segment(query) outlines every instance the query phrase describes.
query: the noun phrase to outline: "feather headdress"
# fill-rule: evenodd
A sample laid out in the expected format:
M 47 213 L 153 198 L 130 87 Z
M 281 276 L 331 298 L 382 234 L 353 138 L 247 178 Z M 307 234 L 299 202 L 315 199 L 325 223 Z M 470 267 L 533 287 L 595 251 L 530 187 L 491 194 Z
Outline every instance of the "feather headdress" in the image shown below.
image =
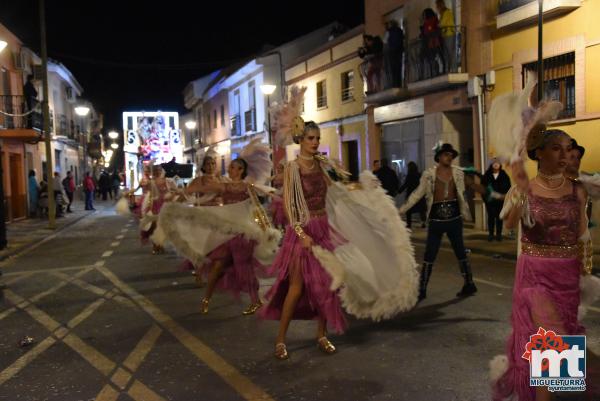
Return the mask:
M 294 138 L 303 134 L 304 126 L 304 121 L 300 116 L 304 102 L 304 95 L 306 91 L 306 87 L 291 86 L 289 98 L 281 104 L 276 104 L 270 108 L 272 122 L 272 126 L 275 131 L 275 143 L 280 146 L 285 146 L 291 144 Z
M 515 160 L 521 157 L 522 153 L 536 143 L 539 135 L 543 135 L 547 122 L 555 118 L 562 108 L 562 103 L 555 101 L 541 101 L 538 106 L 534 108 L 529 106 L 529 99 L 536 85 L 536 80 L 530 76 L 522 92 L 505 94 L 498 97 L 492 102 L 488 117 L 489 136 L 490 144 L 494 149 L 498 158 L 505 160 Z
M 252 183 L 259 184 L 263 184 L 268 181 L 271 175 L 272 167 L 272 162 L 270 157 L 271 153 L 271 149 L 267 144 L 263 143 L 261 137 L 256 137 L 250 141 L 250 143 L 244 147 L 240 154 L 240 158 L 244 159 L 247 164 L 247 179 Z

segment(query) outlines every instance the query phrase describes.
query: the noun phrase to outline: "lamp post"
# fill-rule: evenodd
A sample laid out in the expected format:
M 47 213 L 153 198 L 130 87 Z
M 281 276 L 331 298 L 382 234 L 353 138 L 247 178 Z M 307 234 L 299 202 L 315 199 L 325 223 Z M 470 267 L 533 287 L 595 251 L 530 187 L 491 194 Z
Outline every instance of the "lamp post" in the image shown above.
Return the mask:
M 5 218 L 4 197 L 4 180 L 3 176 L 2 159 L 2 145 L 0 142 L 0 249 L 4 249 L 7 245 L 6 228 Z M 7 42 L 0 39 L 0 53 L 7 47 Z M 0 282 L 0 289 L 2 289 L 2 285 Z M 1 270 L 0 273 L 1 276 Z
M 41 46 L 43 93 L 42 109 L 43 113 L 43 128 L 45 145 L 46 161 L 47 188 L 48 194 L 48 218 L 49 222 L 48 229 L 56 229 L 56 224 L 55 219 L 56 215 L 53 180 L 53 170 L 50 127 L 49 106 L 48 101 L 49 97 L 47 65 L 46 23 L 45 22 L 45 0 L 39 0 L 40 21 Z
M 270 114 L 270 95 L 273 94 L 276 89 L 276 85 L 266 84 L 264 84 L 260 86 L 262 93 L 267 96 L 267 110 L 268 132 L 268 136 L 269 144 L 271 147 L 272 143 L 272 135 L 271 131 Z
M 84 128 L 84 118 L 89 114 L 90 108 L 84 105 L 81 105 L 74 108 L 75 113 L 80 117 L 80 133 L 84 134 L 84 138 L 83 145 L 84 150 L 83 171 L 79 173 L 85 176 L 85 171 L 87 171 L 87 143 L 88 141 L 87 134 Z

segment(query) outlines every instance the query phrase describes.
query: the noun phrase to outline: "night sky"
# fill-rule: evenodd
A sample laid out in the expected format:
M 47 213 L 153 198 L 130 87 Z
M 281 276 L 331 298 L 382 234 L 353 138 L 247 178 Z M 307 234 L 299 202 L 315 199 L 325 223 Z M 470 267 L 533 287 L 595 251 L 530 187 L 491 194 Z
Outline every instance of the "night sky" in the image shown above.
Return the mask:
M 126 110 L 170 110 L 184 112 L 182 91 L 187 83 L 212 71 L 257 53 L 266 44 L 279 45 L 332 22 L 337 21 L 351 28 L 364 22 L 364 0 L 304 0 L 300 2 L 276 1 L 161 1 L 102 0 L 80 1 L 46 0 L 46 12 L 48 55 L 68 67 L 84 88 L 83 97 L 93 102 L 96 108 L 105 115 L 105 129 L 115 128 L 121 130 L 121 113 Z M 25 44 L 39 54 L 40 45 L 38 0 L 2 0 L 0 11 L 0 22 L 19 37 Z

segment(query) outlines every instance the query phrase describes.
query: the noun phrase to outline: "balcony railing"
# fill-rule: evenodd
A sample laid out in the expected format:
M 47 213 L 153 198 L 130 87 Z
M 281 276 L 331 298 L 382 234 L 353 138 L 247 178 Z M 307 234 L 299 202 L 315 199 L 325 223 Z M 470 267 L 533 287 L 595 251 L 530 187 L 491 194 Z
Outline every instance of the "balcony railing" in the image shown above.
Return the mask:
M 498 7 L 498 14 L 501 14 L 518 8 L 525 5 L 534 2 L 538 2 L 535 0 L 499 0 Z
M 36 129 L 41 130 L 43 126 L 43 121 L 41 111 L 39 104 L 34 101 L 30 106 L 34 109 L 30 113 L 25 97 L 17 95 L 0 95 L 0 118 L 0 129 Z
M 410 83 L 433 78 L 445 74 L 466 72 L 466 41 L 465 28 L 461 26 L 455 26 L 453 27 L 446 27 L 420 37 L 409 42 L 407 57 L 407 82 Z
M 237 114 L 230 117 L 230 122 L 231 136 L 240 136 L 241 134 L 241 119 L 239 114 Z
M 342 89 L 341 98 L 342 98 L 342 102 L 345 102 L 354 100 L 354 87 L 346 87 Z
M 246 132 L 252 132 L 256 131 L 256 109 L 252 108 L 244 113 L 245 131 Z

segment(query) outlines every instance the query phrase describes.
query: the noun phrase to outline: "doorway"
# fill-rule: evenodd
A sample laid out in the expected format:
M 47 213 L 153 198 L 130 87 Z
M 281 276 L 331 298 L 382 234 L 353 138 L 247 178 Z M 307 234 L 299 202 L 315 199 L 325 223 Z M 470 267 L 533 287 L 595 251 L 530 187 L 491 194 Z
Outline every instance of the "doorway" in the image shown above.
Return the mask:
M 26 201 L 27 203 L 26 194 L 24 189 L 23 176 L 24 178 L 23 169 L 23 160 L 21 154 L 9 153 L 9 160 L 10 182 L 11 195 L 9 208 L 10 212 L 9 218 L 12 220 L 26 217 Z
M 359 175 L 360 164 L 359 157 L 359 148 L 357 140 L 352 140 L 348 141 L 344 141 L 342 144 L 342 160 L 344 161 L 345 167 L 351 175 L 351 181 L 358 181 Z

